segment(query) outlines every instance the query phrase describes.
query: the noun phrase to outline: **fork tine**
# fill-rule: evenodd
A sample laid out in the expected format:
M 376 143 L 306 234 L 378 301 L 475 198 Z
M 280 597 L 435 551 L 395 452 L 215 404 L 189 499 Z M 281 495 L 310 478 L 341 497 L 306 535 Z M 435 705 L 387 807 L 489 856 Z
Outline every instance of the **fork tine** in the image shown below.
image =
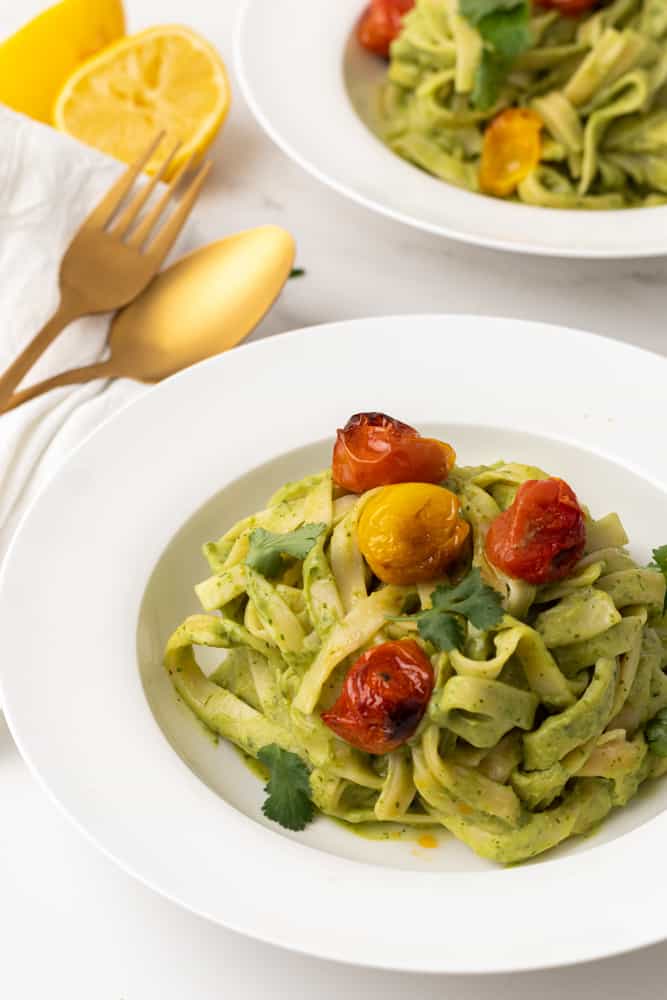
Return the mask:
M 85 221 L 84 225 L 103 228 L 106 226 L 124 198 L 131 188 L 139 174 L 163 140 L 165 133 L 163 129 L 155 138 L 146 150 L 118 179 Z
M 181 145 L 180 140 L 163 162 L 159 169 L 143 187 L 139 190 L 119 216 L 109 231 L 111 235 L 120 238 L 127 234 L 132 224 L 147 201 L 158 183 L 164 175 Z
M 212 165 L 212 161 L 208 160 L 201 165 L 171 215 L 158 232 L 146 249 L 146 254 L 159 264 L 169 251 L 177 238 L 193 207 Z
M 179 183 L 190 166 L 195 154 L 191 154 L 179 168 L 170 183 L 154 206 L 146 214 L 127 241 L 127 245 L 138 249 L 144 244 L 170 201 Z

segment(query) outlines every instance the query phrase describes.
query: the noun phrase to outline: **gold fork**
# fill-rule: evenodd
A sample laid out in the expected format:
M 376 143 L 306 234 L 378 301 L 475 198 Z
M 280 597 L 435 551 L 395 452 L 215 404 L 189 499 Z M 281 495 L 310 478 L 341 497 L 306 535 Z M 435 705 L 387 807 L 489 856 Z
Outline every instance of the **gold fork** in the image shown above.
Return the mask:
M 125 203 L 142 169 L 152 156 L 165 136 L 161 132 L 142 156 L 123 173 L 76 233 L 65 254 L 60 269 L 60 303 L 55 314 L 0 378 L 0 410 L 9 399 L 14 389 L 63 328 L 81 316 L 115 310 L 135 299 L 155 275 L 180 232 L 197 198 L 211 166 L 210 161 L 204 162 L 195 173 L 173 211 L 162 225 L 158 225 L 180 182 L 192 162 L 192 156 L 185 161 L 161 196 L 137 224 L 137 219 L 159 180 L 163 177 L 180 145 L 173 149 L 154 176 Z

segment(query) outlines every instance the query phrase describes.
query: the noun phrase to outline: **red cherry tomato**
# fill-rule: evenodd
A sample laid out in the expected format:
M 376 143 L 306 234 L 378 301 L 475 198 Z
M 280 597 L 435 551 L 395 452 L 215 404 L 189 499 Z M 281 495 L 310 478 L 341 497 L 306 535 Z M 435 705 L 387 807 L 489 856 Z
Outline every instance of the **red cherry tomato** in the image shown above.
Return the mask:
M 332 470 L 335 483 L 349 492 L 361 493 L 378 486 L 407 482 L 439 483 L 446 479 L 456 459 L 455 451 L 446 443 L 420 436 L 414 428 L 382 413 L 371 412 L 353 415 L 342 430 L 338 430 L 333 455 Z
M 414 7 L 415 0 L 372 0 L 362 15 L 357 30 L 357 36 L 362 46 L 374 53 L 387 58 L 391 43 L 400 33 L 404 15 Z
M 555 9 L 564 16 L 576 17 L 585 12 L 596 5 L 597 0 L 537 0 L 540 6 L 551 9 Z
M 528 480 L 519 487 L 514 502 L 492 522 L 485 543 L 486 555 L 490 562 L 508 575 L 535 584 L 550 583 L 566 577 L 580 558 L 585 547 L 585 519 L 575 494 L 568 484 L 556 477 L 543 480 Z
M 431 663 L 416 641 L 410 639 L 389 642 L 373 647 L 361 656 L 348 671 L 341 694 L 331 709 L 322 714 L 322 721 L 341 738 L 355 747 L 372 754 L 384 754 L 399 746 L 414 734 L 423 716 L 434 687 L 434 675 Z

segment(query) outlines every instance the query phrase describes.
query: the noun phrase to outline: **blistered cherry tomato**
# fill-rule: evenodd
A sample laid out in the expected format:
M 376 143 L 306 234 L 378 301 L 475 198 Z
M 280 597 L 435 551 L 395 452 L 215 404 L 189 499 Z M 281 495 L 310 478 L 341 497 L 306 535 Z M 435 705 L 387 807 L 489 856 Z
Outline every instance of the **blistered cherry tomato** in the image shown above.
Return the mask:
M 577 17 L 590 9 L 596 5 L 597 0 L 537 0 L 540 6 L 551 9 L 555 9 L 564 16 Z
M 372 754 L 383 754 L 395 749 L 414 734 L 423 716 L 434 687 L 434 675 L 431 663 L 416 641 L 410 639 L 385 643 L 371 648 L 356 661 L 347 673 L 340 696 L 332 707 L 322 715 L 322 720 L 338 736 L 355 747 Z
M 436 579 L 459 557 L 470 532 L 470 525 L 459 516 L 460 502 L 452 492 L 440 486 L 424 483 L 403 483 L 382 488 L 365 503 L 358 522 L 357 537 L 360 551 L 377 577 L 384 582 L 394 584 L 412 584 Z
M 337 438 L 333 453 L 332 471 L 335 483 L 349 492 L 360 493 L 379 486 L 404 482 L 422 482 L 437 483 L 446 479 L 456 459 L 455 452 L 449 444 L 420 436 L 414 428 L 382 413 L 371 412 L 353 415 L 344 428 L 337 431 Z
M 492 564 L 511 577 L 524 580 L 533 584 L 550 583 L 566 577 L 580 558 L 585 546 L 585 518 L 575 494 L 567 483 L 557 477 L 543 480 L 528 480 L 519 487 L 514 502 L 492 522 L 485 543 L 486 556 Z
M 414 7 L 415 0 L 371 0 L 359 22 L 357 30 L 357 37 L 362 46 L 368 50 L 385 58 L 389 56 L 390 45 L 400 33 L 404 15 Z
M 497 115 L 487 127 L 484 134 L 479 176 L 480 189 L 485 193 L 501 197 L 509 196 L 538 164 L 541 156 L 541 142 L 540 133 L 544 123 L 539 115 L 529 108 L 509 108 Z

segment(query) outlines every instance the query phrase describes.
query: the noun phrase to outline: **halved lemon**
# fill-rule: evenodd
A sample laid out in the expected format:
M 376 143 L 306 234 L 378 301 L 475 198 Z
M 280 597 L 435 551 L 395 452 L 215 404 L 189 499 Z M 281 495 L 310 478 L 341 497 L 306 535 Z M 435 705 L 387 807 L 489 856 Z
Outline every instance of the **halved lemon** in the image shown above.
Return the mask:
M 206 41 L 185 27 L 160 25 L 114 43 L 79 67 L 66 82 L 55 102 L 53 120 L 57 128 L 127 163 L 135 161 L 158 131 L 164 130 L 167 136 L 146 169 L 153 173 L 168 151 L 179 140 L 182 144 L 170 165 L 169 177 L 190 154 L 201 154 L 214 138 L 229 109 L 230 89 L 224 64 L 215 49 Z
M 70 74 L 84 61 L 124 34 L 125 24 L 122 0 L 64 0 L 43 12 L 10 37 L 0 44 L 0 101 L 12 108 L 44 122 L 50 122 L 55 98 Z

